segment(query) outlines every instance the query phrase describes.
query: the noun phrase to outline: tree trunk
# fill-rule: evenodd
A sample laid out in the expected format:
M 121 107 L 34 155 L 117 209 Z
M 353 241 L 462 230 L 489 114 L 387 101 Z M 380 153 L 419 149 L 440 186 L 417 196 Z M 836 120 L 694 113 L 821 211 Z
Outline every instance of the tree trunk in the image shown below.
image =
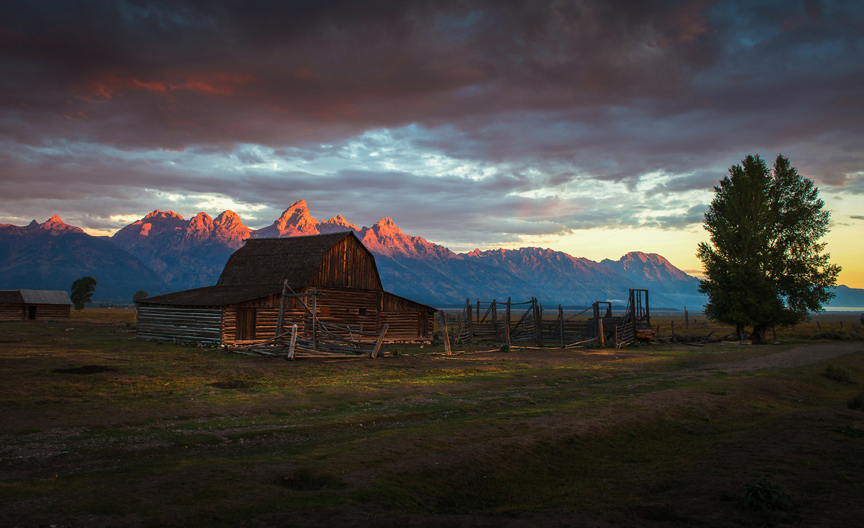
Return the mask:
M 765 341 L 767 326 L 765 325 L 758 325 L 753 327 L 753 331 L 751 335 L 752 342 L 755 344 L 763 344 Z

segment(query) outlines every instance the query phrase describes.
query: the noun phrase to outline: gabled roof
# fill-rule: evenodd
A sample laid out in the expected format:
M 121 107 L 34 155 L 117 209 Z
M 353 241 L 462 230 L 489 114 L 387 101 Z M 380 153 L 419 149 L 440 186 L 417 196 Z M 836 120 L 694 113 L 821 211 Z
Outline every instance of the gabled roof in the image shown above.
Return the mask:
M 43 304 L 60 305 L 72 305 L 71 301 L 67 292 L 60 290 L 42 290 L 23 289 L 19 290 L 8 290 L 0 291 L 0 302 L 5 303 Z
M 264 284 L 277 285 L 281 288 L 282 281 L 287 279 L 290 286 L 295 289 L 310 286 L 319 270 L 326 252 L 348 237 L 352 237 L 374 262 L 374 257 L 352 231 L 337 233 L 279 238 L 247 239 L 244 246 L 231 255 L 216 285 L 235 285 Z
M 158 296 L 148 297 L 138 303 L 143 305 L 154 304 L 181 306 L 223 306 L 257 299 L 272 294 L 281 294 L 282 289 L 281 285 L 217 285 L 187 290 Z

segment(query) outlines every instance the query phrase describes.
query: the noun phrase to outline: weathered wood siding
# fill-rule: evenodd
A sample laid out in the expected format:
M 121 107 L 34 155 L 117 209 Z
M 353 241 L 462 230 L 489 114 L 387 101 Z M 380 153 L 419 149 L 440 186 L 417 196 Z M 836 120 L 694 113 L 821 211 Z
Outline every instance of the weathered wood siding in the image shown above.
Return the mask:
M 0 305 L 0 320 L 13 320 L 20 321 L 25 319 L 26 315 L 26 311 L 23 304 L 19 303 L 4 303 Z
M 33 305 L 36 309 L 36 320 L 46 321 L 44 320 L 69 319 L 70 317 L 70 313 L 71 305 L 65 305 L 38 304 L 40 305 Z M 29 305 L 27 309 L 29 311 Z
M 43 321 L 70 318 L 70 305 L 38 304 L 0 304 L 0 320 L 16 320 L 18 321 L 31 320 Z M 30 318 L 31 310 L 35 311 L 33 320 Z
M 433 331 L 435 310 L 429 307 L 408 299 L 403 298 L 388 292 L 383 292 L 381 298 L 381 322 L 390 324 L 386 340 L 404 340 L 431 339 Z
M 381 287 L 374 258 L 355 237 L 346 237 L 326 252 L 312 285 L 319 288 L 329 287 L 371 290 L 380 290 Z
M 384 322 L 390 325 L 385 337 L 386 341 L 403 340 L 407 340 L 430 339 L 434 322 L 432 315 L 424 312 L 385 312 L 381 313 L 382 327 Z
M 222 308 L 214 307 L 193 307 L 155 306 L 141 305 L 138 310 L 137 336 L 141 338 L 165 340 L 173 340 L 187 342 L 220 343 L 222 338 Z

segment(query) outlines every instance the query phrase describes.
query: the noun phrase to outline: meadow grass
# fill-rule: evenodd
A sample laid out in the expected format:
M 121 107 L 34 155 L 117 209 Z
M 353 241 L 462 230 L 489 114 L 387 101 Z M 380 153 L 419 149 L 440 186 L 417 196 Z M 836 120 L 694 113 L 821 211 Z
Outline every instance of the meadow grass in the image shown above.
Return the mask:
M 371 525 L 383 518 L 412 522 L 441 516 L 468 521 L 478 516 L 503 524 L 523 519 L 570 524 L 612 523 L 666 526 L 667 522 L 709 526 L 816 521 L 833 501 L 862 504 L 860 436 L 836 432 L 864 427 L 864 413 L 845 408 L 861 388 L 825 378 L 826 364 L 756 373 L 729 374 L 691 369 L 697 366 L 769 354 L 794 346 L 794 341 L 766 347 L 683 346 L 637 347 L 627 350 L 541 350 L 446 357 L 419 352 L 376 360 L 291 362 L 230 354 L 221 349 L 138 340 L 124 313 L 122 317 L 96 316 L 44 324 L 0 323 L 0 407 L 8 418 L 0 426 L 0 521 L 9 525 L 85 524 L 103 526 L 119 524 L 236 526 L 253 521 L 258 525 L 327 525 L 337 519 Z M 747 485 L 764 474 L 782 483 L 797 507 L 768 520 L 736 506 Z M 860 372 L 864 358 L 860 352 L 831 360 L 834 367 Z M 860 508 L 846 506 L 831 514 L 838 523 L 860 513 Z M 69 373 L 85 366 L 107 367 L 91 374 Z

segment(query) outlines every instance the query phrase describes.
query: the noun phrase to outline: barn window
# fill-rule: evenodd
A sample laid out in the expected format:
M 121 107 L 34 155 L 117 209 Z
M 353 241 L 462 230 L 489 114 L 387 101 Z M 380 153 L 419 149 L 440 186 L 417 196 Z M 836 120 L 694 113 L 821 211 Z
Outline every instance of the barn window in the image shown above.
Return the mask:
M 35 306 L 28 306 L 28 319 L 31 320 L 36 320 L 37 312 L 37 307 Z
M 255 340 L 256 312 L 256 308 L 238 308 L 236 318 L 235 339 L 239 341 L 251 340 Z
M 359 308 L 359 316 L 363 317 L 367 316 L 367 309 L 365 308 Z

